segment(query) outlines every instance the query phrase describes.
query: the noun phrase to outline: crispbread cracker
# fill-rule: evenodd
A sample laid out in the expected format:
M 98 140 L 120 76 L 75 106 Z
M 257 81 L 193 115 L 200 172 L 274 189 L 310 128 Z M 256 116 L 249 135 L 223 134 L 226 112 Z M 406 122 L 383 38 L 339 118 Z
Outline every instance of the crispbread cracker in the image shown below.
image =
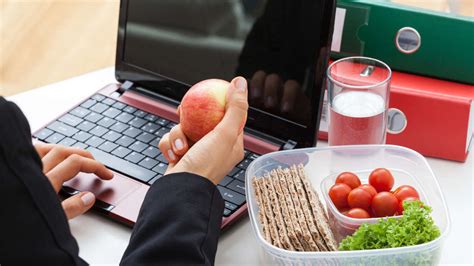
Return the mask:
M 265 183 L 264 179 L 269 177 L 264 177 L 256 180 L 260 184 L 258 184 L 261 189 L 264 208 L 265 210 L 265 214 L 268 220 L 268 226 L 270 234 L 272 241 L 271 243 L 276 246 L 282 248 L 276 224 L 274 217 L 275 217 L 275 213 L 274 215 L 271 205 L 271 202 L 269 198 L 269 192 L 265 184 Z
M 313 216 L 317 222 L 316 224 L 318 228 L 320 235 L 324 238 L 327 248 L 331 251 L 336 251 L 338 246 L 333 233 L 330 228 L 328 217 L 320 200 L 320 199 L 312 188 L 310 183 L 306 176 L 303 165 L 299 164 L 298 167 L 299 176 L 303 185 L 305 189 L 307 198 L 308 198 Z
M 262 192 L 256 178 L 257 177 L 253 177 L 252 182 L 254 188 L 258 206 L 260 211 L 259 212 L 259 218 L 262 225 L 262 229 L 265 240 L 269 242 L 270 243 L 272 243 L 272 241 L 269 230 L 268 225 L 268 221 L 266 216 L 265 211 L 264 205 L 262 201 Z

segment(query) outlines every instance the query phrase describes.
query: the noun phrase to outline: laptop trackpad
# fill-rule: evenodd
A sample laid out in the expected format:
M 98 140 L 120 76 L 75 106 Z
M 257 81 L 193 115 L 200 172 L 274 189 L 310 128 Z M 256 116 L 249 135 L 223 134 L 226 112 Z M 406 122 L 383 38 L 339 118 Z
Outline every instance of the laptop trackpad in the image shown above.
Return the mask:
M 94 174 L 90 174 L 80 173 L 74 178 L 64 183 L 64 187 L 65 186 L 81 191 L 89 191 L 95 194 L 96 198 L 102 201 L 112 205 L 117 206 L 121 200 L 131 193 L 139 188 L 142 184 L 138 182 L 127 177 L 125 177 L 120 174 L 116 173 L 113 179 L 109 180 L 103 180 L 99 178 Z

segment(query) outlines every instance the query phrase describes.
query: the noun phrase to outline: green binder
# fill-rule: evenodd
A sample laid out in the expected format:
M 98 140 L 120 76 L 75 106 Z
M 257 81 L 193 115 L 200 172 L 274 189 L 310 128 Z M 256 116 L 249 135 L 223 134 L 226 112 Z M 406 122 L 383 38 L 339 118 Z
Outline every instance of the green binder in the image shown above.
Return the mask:
M 419 9 L 412 7 L 399 5 L 386 0 L 339 0 L 337 5 L 336 18 L 332 49 L 332 57 L 337 58 L 356 55 L 361 55 L 379 59 L 387 63 L 392 69 L 407 72 L 465 83 L 474 84 L 474 18 L 458 16 L 451 14 Z

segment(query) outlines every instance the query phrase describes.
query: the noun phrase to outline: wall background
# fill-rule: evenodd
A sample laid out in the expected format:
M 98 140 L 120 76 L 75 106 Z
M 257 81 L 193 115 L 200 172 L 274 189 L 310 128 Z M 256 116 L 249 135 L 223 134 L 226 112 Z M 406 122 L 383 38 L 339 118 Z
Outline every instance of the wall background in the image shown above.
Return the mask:
M 0 0 L 0 95 L 7 96 L 99 69 L 114 65 L 115 58 L 116 36 L 118 24 L 119 0 Z M 474 0 L 391 0 L 394 2 L 407 4 L 439 11 L 453 10 L 457 13 L 474 17 Z

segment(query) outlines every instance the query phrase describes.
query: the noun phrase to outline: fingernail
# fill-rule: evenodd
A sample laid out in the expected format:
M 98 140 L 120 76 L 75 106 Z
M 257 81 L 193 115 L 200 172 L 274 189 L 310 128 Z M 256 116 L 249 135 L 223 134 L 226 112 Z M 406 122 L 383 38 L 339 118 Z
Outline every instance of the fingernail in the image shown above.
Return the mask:
M 280 110 L 284 113 L 286 113 L 290 111 L 290 107 L 288 102 L 284 102 L 282 106 L 282 110 Z
M 84 205 L 86 206 L 90 205 L 94 202 L 95 198 L 94 194 L 90 192 L 87 193 L 82 196 L 81 195 L 81 200 L 82 200 Z
M 267 108 L 271 108 L 274 107 L 274 100 L 273 96 L 268 96 L 265 102 L 265 104 Z
M 236 80 L 235 84 L 237 89 L 238 90 L 244 92 L 246 90 L 247 86 L 247 82 L 244 78 L 240 77 L 239 76 Z
M 171 161 L 172 159 L 174 161 L 176 159 L 175 155 L 171 149 L 169 150 L 168 151 L 168 155 Z
M 183 149 L 184 147 L 184 145 L 181 139 L 177 138 L 179 139 L 176 139 L 174 145 L 175 143 L 175 148 L 179 150 Z
M 261 94 L 260 92 L 262 91 L 258 88 L 251 88 L 250 91 L 252 98 L 260 98 Z

